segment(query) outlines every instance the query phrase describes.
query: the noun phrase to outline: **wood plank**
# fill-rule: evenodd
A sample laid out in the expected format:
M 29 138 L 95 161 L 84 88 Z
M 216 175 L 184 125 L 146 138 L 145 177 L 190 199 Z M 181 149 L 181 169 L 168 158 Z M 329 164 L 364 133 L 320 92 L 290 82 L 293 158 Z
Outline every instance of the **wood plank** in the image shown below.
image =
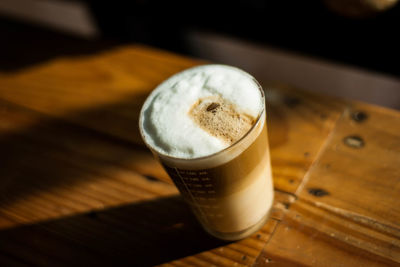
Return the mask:
M 318 163 L 312 168 L 307 183 L 298 195 L 306 200 L 320 203 L 325 206 L 350 211 L 363 217 L 366 224 L 370 217 L 371 226 L 377 222 L 389 227 L 400 228 L 400 135 L 400 114 L 394 111 L 365 104 L 355 104 L 347 110 L 337 124 L 323 155 L 318 159 Z M 308 191 L 313 188 L 322 189 L 329 194 L 323 197 L 316 197 Z M 363 111 L 366 117 L 365 121 L 357 122 L 352 118 L 354 113 Z M 354 144 L 349 142 L 351 135 L 361 138 L 363 140 L 354 139 Z
M 319 152 L 343 111 L 346 105 L 345 101 L 338 99 L 307 92 L 296 88 L 281 84 L 268 82 L 264 82 L 263 85 L 266 91 L 267 113 L 269 136 L 269 140 L 271 152 L 272 168 L 275 188 L 291 193 L 295 193 L 302 181 L 305 174 L 316 158 Z
M 337 123 L 323 151 L 311 168 L 297 192 L 298 198 L 291 206 L 257 261 L 257 266 L 272 265 L 280 266 L 301 265 L 336 266 L 391 266 L 400 265 L 400 212 L 398 203 L 400 199 L 400 136 L 400 113 L 387 109 L 359 103 L 355 103 L 344 112 Z
M 0 100 L 0 104 L 3 108 L 3 114 L 14 114 L 10 116 L 3 116 L 0 128 L 1 165 L 0 172 L 0 227 L 9 227 L 22 222 L 35 222 L 81 212 L 148 199 L 156 197 L 177 194 L 177 190 L 148 150 L 88 129 L 83 128 L 67 122 L 58 120 L 36 112 L 22 108 L 17 105 Z M 9 127 L 13 122 L 22 124 L 28 122 L 33 124 L 28 127 Z
M 294 201 L 292 195 L 278 191 L 275 191 L 275 198 L 274 203 L 269 220 L 266 223 L 258 232 L 247 238 L 236 242 L 228 243 L 227 245 L 193 255 L 170 262 L 178 266 L 182 265 L 197 266 L 208 266 L 212 265 L 223 266 L 242 266 L 240 265 L 250 266 L 255 263 L 258 256 L 268 240 L 271 238 L 277 226 L 282 218 L 288 207 L 286 204 Z M 225 261 L 226 258 L 231 261 Z
M 17 72 L 0 76 L 0 98 L 43 113 L 55 117 L 60 118 L 116 136 L 123 139 L 142 144 L 141 138 L 137 129 L 139 111 L 144 100 L 150 91 L 163 80 L 173 74 L 183 69 L 202 63 L 188 58 L 138 45 L 118 48 L 95 55 L 66 58 L 61 58 Z M 89 110 L 92 112 L 83 112 Z
M 284 218 L 277 227 L 273 236 L 267 244 L 257 260 L 256 266 L 395 266 L 400 264 L 400 252 L 399 239 L 390 235 L 377 232 L 348 218 L 344 218 L 337 214 L 326 211 L 319 208 L 310 203 L 298 200 L 291 207 Z
M 283 210 L 282 201 L 289 201 L 290 196 L 284 193 L 276 192 L 277 196 L 271 217 L 264 227 L 257 233 L 246 239 L 236 242 L 229 243 L 214 239 L 204 232 L 181 198 L 177 196 L 163 197 L 111 207 L 93 212 L 76 214 L 55 219 L 22 226 L 11 227 L 0 231 L 0 252 L 14 257 L 22 259 L 30 265 L 50 266 L 93 265 L 107 266 L 111 264 L 122 265 L 149 266 L 166 263 L 177 265 L 187 264 L 193 266 L 194 263 L 206 265 L 215 264 L 223 266 L 242 265 L 251 265 L 273 232 L 282 215 Z

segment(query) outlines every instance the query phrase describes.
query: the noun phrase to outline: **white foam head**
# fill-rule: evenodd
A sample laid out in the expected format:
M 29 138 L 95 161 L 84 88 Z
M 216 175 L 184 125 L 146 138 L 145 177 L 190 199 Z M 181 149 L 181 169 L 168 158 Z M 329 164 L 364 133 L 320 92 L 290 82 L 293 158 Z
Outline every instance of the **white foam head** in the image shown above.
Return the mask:
M 140 116 L 140 129 L 147 144 L 154 150 L 161 154 L 177 158 L 187 159 L 207 156 L 223 150 L 229 145 L 202 129 L 189 117 L 188 113 L 195 102 L 199 99 L 212 96 L 219 96 L 231 102 L 241 111 L 257 119 L 264 106 L 263 99 L 258 84 L 252 76 L 237 68 L 224 65 L 204 65 L 188 69 L 173 76 L 162 83 L 152 92 L 143 105 Z

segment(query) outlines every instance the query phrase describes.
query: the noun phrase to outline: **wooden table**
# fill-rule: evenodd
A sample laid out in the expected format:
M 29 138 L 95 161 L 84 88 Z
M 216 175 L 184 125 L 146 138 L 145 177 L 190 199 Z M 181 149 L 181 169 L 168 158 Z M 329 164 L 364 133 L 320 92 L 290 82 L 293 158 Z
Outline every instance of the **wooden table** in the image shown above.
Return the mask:
M 261 230 L 247 239 L 229 243 L 216 240 L 204 233 L 179 195 L 175 187 L 141 140 L 138 130 L 138 113 L 145 98 L 156 85 L 173 73 L 203 62 L 137 45 L 117 48 L 93 55 L 57 59 L 11 73 L 0 73 L 0 266 L 36 265 L 45 266 L 116 266 L 120 265 L 139 266 L 163 264 L 167 266 L 241 266 L 245 265 L 264 266 L 314 265 L 319 266 L 369 266 L 400 265 L 400 113 L 380 107 L 317 95 L 276 83 L 260 81 L 267 90 L 269 134 L 276 196 L 271 217 Z

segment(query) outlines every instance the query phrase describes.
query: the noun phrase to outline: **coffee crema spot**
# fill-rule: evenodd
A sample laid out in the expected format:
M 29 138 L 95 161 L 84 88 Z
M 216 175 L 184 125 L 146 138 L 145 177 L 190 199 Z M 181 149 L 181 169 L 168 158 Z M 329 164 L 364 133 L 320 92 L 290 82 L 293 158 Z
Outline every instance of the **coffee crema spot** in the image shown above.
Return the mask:
M 207 111 L 212 111 L 219 107 L 221 105 L 219 104 L 214 102 L 212 103 L 207 107 Z
M 228 144 L 233 144 L 247 133 L 255 122 L 255 119 L 251 116 L 237 110 L 239 109 L 234 104 L 219 96 L 212 96 L 200 99 L 198 99 L 189 111 L 189 115 L 196 124 L 211 135 L 218 138 Z

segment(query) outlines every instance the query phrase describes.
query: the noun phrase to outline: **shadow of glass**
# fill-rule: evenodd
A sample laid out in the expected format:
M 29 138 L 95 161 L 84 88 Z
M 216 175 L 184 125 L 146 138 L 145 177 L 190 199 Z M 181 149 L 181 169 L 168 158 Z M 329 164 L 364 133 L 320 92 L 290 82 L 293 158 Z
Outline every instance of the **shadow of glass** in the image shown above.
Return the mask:
M 21 258 L 30 265 L 67 266 L 151 266 L 177 259 L 221 246 L 228 243 L 213 238 L 205 233 L 197 222 L 187 206 L 179 196 L 172 196 L 108 209 L 96 212 L 92 212 L 31 225 L 22 226 L 0 231 L 0 251 L 9 257 L 16 258 Z

